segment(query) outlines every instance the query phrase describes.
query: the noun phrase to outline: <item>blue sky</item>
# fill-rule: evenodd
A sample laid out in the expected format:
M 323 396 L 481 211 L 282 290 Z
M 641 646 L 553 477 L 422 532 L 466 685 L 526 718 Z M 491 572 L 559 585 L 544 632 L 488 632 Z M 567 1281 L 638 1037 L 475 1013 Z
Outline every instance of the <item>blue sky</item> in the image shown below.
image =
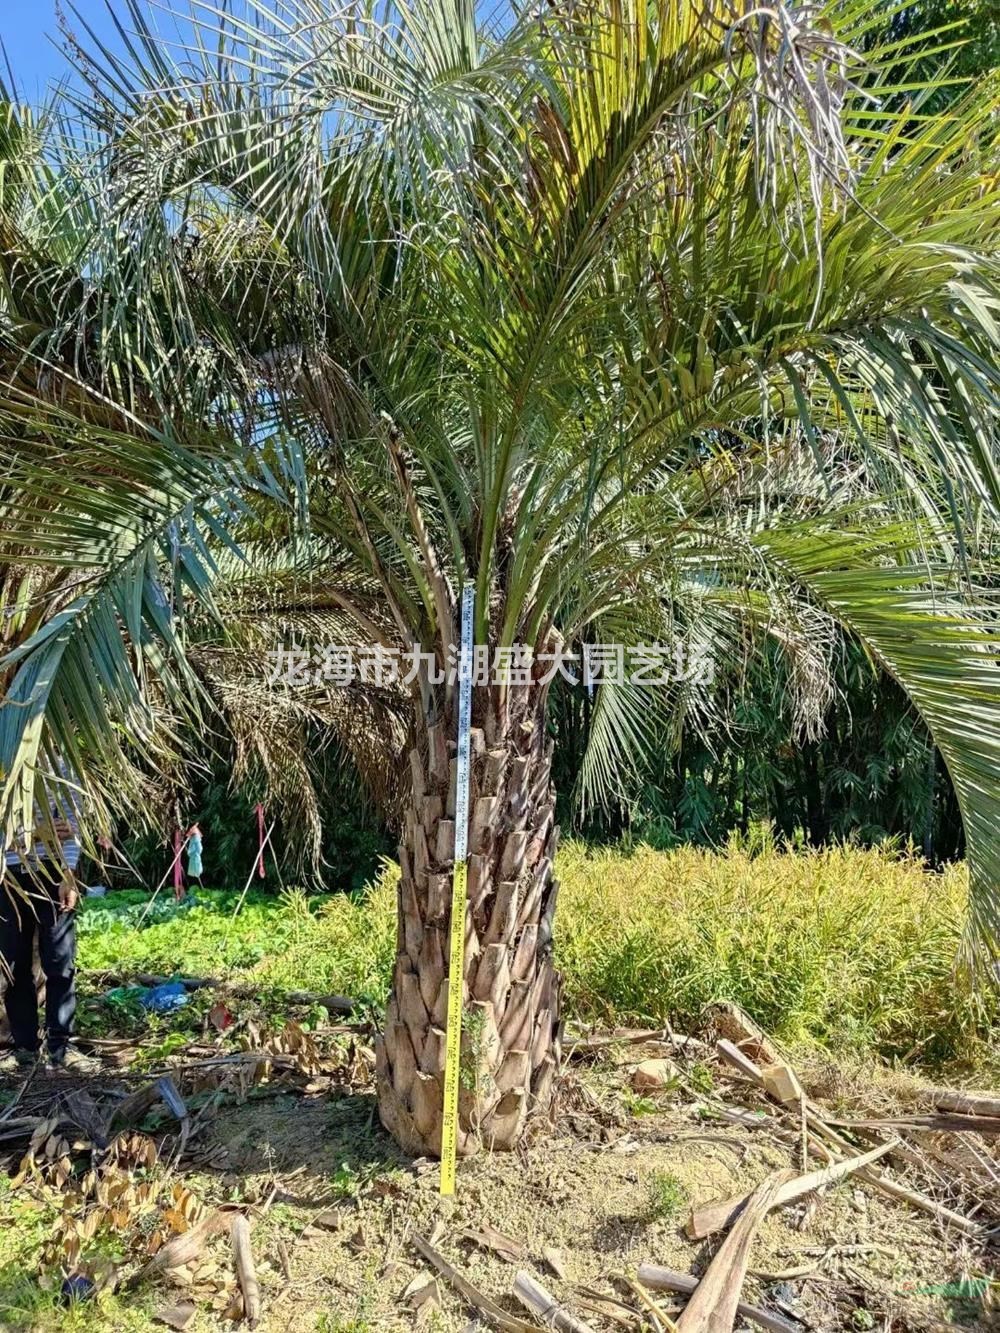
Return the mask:
M 29 102 L 40 102 L 48 89 L 73 76 L 73 65 L 63 49 L 65 42 L 56 19 L 57 0 L 0 0 L 0 38 L 21 96 Z M 149 27 L 160 35 L 171 49 L 171 57 L 183 61 L 185 49 L 194 42 L 193 15 L 201 19 L 210 29 L 214 27 L 216 7 L 245 14 L 249 0 L 135 0 Z M 99 56 L 98 43 L 125 56 L 125 44 L 105 0 L 61 0 L 67 22 L 85 50 Z M 124 33 L 133 34 L 135 26 L 126 0 L 110 0 Z M 0 65 L 6 83 L 6 68 Z
M 30 101 L 40 100 L 47 86 L 67 76 L 69 67 L 66 56 L 60 49 L 61 41 L 55 14 L 55 0 L 9 0 L 8 4 L 0 5 L 0 35 L 20 91 Z M 115 45 L 115 30 L 104 0 L 75 0 L 75 8 L 102 40 Z M 67 4 L 65 11 L 71 24 L 77 26 Z

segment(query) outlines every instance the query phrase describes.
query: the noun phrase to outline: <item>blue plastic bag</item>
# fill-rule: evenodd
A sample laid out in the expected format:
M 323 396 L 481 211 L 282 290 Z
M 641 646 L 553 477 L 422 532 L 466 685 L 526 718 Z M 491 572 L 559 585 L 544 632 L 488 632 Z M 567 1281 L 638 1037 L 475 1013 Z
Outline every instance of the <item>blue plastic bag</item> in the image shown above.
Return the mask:
M 187 1004 L 190 997 L 182 981 L 171 981 L 150 988 L 144 996 L 140 997 L 140 1004 L 149 1011 L 158 1014 L 165 1014 L 173 1012 Z

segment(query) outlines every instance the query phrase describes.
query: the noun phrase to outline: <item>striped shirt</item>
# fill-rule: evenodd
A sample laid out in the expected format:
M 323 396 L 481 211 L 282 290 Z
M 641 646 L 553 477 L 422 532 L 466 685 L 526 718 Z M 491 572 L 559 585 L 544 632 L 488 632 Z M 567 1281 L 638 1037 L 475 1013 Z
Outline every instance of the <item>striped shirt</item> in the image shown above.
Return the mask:
M 54 802 L 50 800 L 50 814 L 53 822 L 59 821 L 69 824 L 72 831 L 71 837 L 60 840 L 60 865 L 71 871 L 76 871 L 81 855 L 78 815 L 75 801 L 70 794 L 63 810 Z M 18 832 L 13 843 L 5 849 L 5 865 L 10 868 L 20 868 L 24 863 L 25 857 L 30 863 L 52 862 L 51 852 L 44 842 L 36 840 L 32 849 L 28 851 L 29 838 L 23 829 Z M 36 837 L 42 830 L 43 822 L 40 811 L 36 806 L 36 824 L 32 832 Z

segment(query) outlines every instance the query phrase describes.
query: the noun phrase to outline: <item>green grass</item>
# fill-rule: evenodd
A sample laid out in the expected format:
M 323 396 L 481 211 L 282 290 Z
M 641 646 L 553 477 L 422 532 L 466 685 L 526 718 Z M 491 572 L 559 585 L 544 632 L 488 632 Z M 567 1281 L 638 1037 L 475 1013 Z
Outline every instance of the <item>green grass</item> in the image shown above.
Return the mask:
M 721 997 L 742 1003 L 767 1029 L 788 1042 L 821 1042 L 836 1052 L 890 1058 L 928 1069 L 985 1069 L 997 1037 L 998 999 L 953 970 L 962 930 L 966 885 L 964 867 L 931 874 L 914 859 L 880 850 L 779 851 L 766 842 L 752 853 L 734 842 L 726 851 L 595 848 L 569 842 L 560 853 L 556 953 L 565 974 L 568 1016 L 590 1022 L 692 1025 L 705 1004 Z M 390 867 L 362 894 L 307 899 L 302 893 L 251 894 L 234 922 L 232 893 L 204 893 L 196 907 L 137 929 L 133 894 L 88 901 L 82 911 L 80 960 L 83 971 L 187 973 L 230 976 L 251 983 L 266 1002 L 294 989 L 345 993 L 384 1002 L 395 948 L 395 869 Z M 123 901 L 125 921 L 114 919 Z
M 668 1222 L 678 1217 L 689 1202 L 687 1191 L 679 1178 L 670 1171 L 655 1171 L 648 1181 L 647 1213 L 649 1220 Z
M 723 854 L 686 848 L 664 853 L 640 846 L 631 855 L 569 844 L 560 857 L 561 893 L 556 948 L 566 975 L 568 1009 L 580 1017 L 638 1023 L 670 1020 L 682 1026 L 692 1023 L 707 1002 L 725 998 L 740 1003 L 768 1030 L 790 1043 L 819 1042 L 838 1052 L 909 1060 L 924 1067 L 977 1066 L 989 1060 L 1000 1019 L 996 993 L 955 972 L 963 927 L 967 886 L 964 866 L 931 874 L 917 860 L 885 851 L 845 848 L 785 853 L 765 843 L 753 856 L 734 841 Z
M 276 895 L 257 891 L 249 893 L 238 915 L 233 916 L 239 894 L 205 890 L 194 894 L 195 905 L 139 927 L 134 909 L 145 897 L 134 892 L 109 894 L 105 899 L 84 899 L 80 921 L 79 964 L 84 971 L 126 975 L 142 972 L 204 976 L 235 976 L 250 981 L 261 996 L 279 996 L 288 990 L 338 991 L 383 1002 L 395 951 L 394 869 L 387 868 L 377 882 L 358 895 L 336 894 L 311 898 L 295 890 Z

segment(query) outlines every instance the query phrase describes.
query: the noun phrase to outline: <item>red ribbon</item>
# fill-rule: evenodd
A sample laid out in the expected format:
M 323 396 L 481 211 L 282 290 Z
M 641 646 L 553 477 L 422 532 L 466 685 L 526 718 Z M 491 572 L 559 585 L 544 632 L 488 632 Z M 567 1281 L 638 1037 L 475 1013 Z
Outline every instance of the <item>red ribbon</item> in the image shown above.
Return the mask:
M 173 884 L 175 897 L 178 901 L 184 897 L 184 880 L 181 862 L 181 856 L 183 844 L 181 830 L 177 827 L 174 834 L 174 845 Z
M 264 855 L 265 836 L 264 835 L 264 808 L 261 803 L 257 803 L 255 807 L 257 816 L 259 845 L 258 849 L 257 866 L 257 873 L 260 878 L 265 878 Z

